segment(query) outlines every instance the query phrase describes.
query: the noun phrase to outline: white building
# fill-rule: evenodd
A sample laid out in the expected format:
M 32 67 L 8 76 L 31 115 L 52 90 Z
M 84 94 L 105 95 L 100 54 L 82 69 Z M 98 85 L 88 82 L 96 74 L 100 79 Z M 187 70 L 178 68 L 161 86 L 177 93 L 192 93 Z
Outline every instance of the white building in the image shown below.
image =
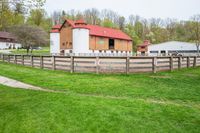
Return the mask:
M 181 54 L 184 55 L 193 55 L 197 53 L 197 49 L 196 44 L 192 43 L 183 42 L 175 41 L 169 41 L 171 42 L 167 42 L 158 44 L 154 44 L 148 45 L 147 52 L 148 55 L 169 55 L 176 52 Z
M 17 49 L 22 47 L 22 45 L 18 43 L 17 42 L 15 37 L 11 34 L 7 32 L 0 32 L 0 49 Z

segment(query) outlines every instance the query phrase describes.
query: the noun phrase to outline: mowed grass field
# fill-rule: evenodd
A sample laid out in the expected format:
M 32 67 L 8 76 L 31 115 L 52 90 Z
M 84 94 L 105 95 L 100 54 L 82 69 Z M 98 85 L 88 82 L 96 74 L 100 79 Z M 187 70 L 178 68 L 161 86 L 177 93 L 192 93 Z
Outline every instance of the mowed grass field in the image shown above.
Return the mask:
M 130 75 L 112 74 L 97 75 L 95 74 L 72 74 L 61 71 L 44 70 L 10 64 L 0 62 L 0 75 L 15 79 L 27 83 L 49 89 L 62 91 L 62 93 L 56 93 L 17 89 L 0 85 L 0 132 L 5 133 L 11 133 L 15 132 L 20 133 L 47 133 L 52 132 L 56 133 L 73 132 L 111 132 L 115 133 L 140 132 L 176 132 L 185 133 L 192 132 L 196 133 L 200 132 L 200 68 L 183 69 L 183 70 L 171 72 L 164 72 L 156 74 L 134 74 Z

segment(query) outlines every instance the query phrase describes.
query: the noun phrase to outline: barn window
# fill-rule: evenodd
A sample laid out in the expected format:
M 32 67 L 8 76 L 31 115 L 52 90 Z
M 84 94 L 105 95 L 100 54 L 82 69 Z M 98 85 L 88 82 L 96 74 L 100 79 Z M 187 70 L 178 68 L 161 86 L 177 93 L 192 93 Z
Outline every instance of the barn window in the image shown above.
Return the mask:
M 113 39 L 109 39 L 109 49 L 114 49 L 115 47 L 115 40 Z
M 104 44 L 104 38 L 99 38 L 98 44 Z
M 66 43 L 61 44 L 64 46 L 65 44 Z
M 69 46 L 72 46 L 72 42 L 69 42 Z
M 162 49 L 161 54 L 165 54 L 166 52 L 167 51 L 163 50 Z
M 150 53 L 158 53 L 158 51 L 150 51 Z

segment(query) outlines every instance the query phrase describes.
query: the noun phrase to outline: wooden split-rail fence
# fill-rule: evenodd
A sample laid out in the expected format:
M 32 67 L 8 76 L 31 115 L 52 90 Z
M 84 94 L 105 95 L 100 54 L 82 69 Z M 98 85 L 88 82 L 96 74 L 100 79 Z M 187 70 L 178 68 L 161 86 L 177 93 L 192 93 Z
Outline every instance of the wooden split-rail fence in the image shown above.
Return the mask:
M 127 74 L 132 73 L 147 72 L 151 72 L 155 73 L 159 71 L 168 71 L 166 70 L 172 71 L 176 69 L 195 67 L 200 66 L 200 56 L 192 56 L 174 57 L 170 56 L 160 57 L 109 57 L 102 57 L 98 56 L 94 57 L 90 56 L 47 56 L 25 55 L 18 55 L 4 54 L 0 54 L 0 60 L 4 62 L 12 63 L 17 64 L 34 67 L 43 69 L 62 70 L 72 72 L 70 73 L 77 72 L 85 72 L 98 73 L 96 74 L 103 73 L 125 73 Z

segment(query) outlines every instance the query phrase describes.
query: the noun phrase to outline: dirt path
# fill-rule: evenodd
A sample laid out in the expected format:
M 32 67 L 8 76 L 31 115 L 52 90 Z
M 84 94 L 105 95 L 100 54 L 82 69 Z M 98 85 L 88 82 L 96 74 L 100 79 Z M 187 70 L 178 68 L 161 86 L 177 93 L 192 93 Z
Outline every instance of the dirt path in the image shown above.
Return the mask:
M 27 89 L 32 90 L 36 90 L 48 92 L 59 92 L 61 91 L 57 91 L 45 89 L 38 87 L 34 86 L 24 83 L 23 83 L 19 81 L 15 80 L 2 76 L 0 76 L 0 84 L 11 87 L 16 88 Z

